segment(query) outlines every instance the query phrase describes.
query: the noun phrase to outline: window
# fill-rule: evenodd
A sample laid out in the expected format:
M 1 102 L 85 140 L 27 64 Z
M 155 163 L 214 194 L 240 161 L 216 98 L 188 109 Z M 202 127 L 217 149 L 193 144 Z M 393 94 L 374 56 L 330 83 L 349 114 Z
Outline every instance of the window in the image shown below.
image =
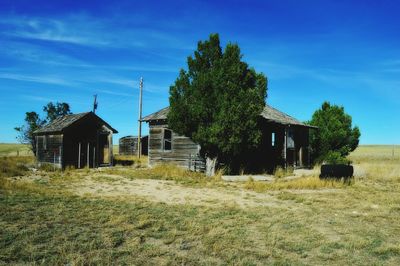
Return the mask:
M 276 142 L 275 136 L 275 132 L 272 132 L 271 139 L 271 146 L 274 147 L 275 147 L 275 140 Z
M 164 129 L 163 142 L 164 142 L 163 147 L 164 147 L 164 151 L 170 151 L 172 148 L 172 131 L 168 129 Z

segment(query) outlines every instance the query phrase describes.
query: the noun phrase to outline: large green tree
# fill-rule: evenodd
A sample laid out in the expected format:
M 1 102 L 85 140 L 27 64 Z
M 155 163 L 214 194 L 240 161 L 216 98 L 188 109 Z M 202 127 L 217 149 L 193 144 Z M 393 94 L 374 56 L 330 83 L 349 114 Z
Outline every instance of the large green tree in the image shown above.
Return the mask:
M 346 156 L 352 151 L 356 149 L 359 143 L 359 139 L 361 134 L 359 128 L 356 126 L 352 127 L 352 117 L 344 112 L 344 107 L 330 104 L 329 102 L 324 102 L 321 107 L 321 108 L 315 111 L 309 124 L 318 127 L 318 130 L 312 130 L 310 136 L 310 140 L 312 156 L 316 162 L 321 162 L 334 154 L 337 154 L 342 157 Z
M 187 60 L 187 70 L 181 69 L 178 77 L 175 82 L 170 88 L 170 110 L 168 116 L 168 122 L 171 129 L 180 134 L 188 136 L 201 146 L 201 153 L 210 163 L 213 169 L 216 161 L 221 161 L 228 166 L 233 162 L 237 163 L 240 155 L 257 146 L 261 138 L 261 132 L 257 124 L 259 116 L 265 105 L 265 99 L 267 95 L 267 80 L 264 74 L 258 73 L 246 63 L 242 61 L 242 56 L 238 45 L 230 43 L 222 50 L 218 34 L 211 34 L 209 40 L 199 41 L 194 56 L 189 56 Z M 212 175 L 212 170 L 207 172 Z
M 36 144 L 35 139 L 33 134 L 35 130 L 39 129 L 47 123 L 51 122 L 58 117 L 68 114 L 71 114 L 69 104 L 65 103 L 58 103 L 60 102 L 54 103 L 50 102 L 42 108 L 46 115 L 46 119 L 41 119 L 38 113 L 34 112 L 35 111 L 30 112 L 26 112 L 25 119 L 24 118 L 25 124 L 19 127 L 15 127 L 15 129 L 18 133 L 17 140 L 21 143 L 25 144 L 29 144 L 32 151 L 36 156 Z

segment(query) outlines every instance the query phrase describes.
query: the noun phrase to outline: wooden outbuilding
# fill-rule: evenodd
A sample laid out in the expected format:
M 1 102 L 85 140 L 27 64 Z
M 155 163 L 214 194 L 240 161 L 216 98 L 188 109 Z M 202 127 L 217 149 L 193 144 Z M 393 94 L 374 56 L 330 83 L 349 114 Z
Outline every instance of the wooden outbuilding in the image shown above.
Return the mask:
M 260 145 L 253 153 L 249 162 L 251 168 L 260 171 L 272 172 L 276 167 L 280 166 L 285 168 L 289 167 L 300 168 L 310 167 L 309 136 L 309 130 L 315 127 L 306 124 L 268 105 L 266 105 L 260 116 L 259 125 L 262 131 L 262 140 Z M 144 121 L 149 123 L 149 146 L 148 151 L 149 161 L 149 165 L 165 162 L 170 162 L 191 170 L 202 171 L 205 169 L 205 159 L 200 156 L 200 145 L 196 144 L 188 137 L 179 135 L 172 131 L 168 126 L 167 115 L 170 107 L 167 107 L 158 111 L 143 118 Z
M 136 156 L 138 153 L 138 137 L 136 136 L 126 136 L 119 139 L 119 155 L 132 155 Z M 144 136 L 142 137 L 141 138 L 141 155 L 148 155 L 148 136 Z
M 39 164 L 51 164 L 55 167 L 63 169 L 67 167 L 82 168 L 87 167 L 112 166 L 113 162 L 113 133 L 119 133 L 98 116 L 92 112 L 73 114 L 60 117 L 38 130 L 34 132 L 36 143 L 36 156 Z

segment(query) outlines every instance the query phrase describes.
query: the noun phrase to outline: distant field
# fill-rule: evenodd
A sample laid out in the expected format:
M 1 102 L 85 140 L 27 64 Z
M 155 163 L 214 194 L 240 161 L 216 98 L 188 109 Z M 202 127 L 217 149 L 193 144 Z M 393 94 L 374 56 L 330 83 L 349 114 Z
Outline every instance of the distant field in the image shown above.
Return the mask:
M 33 155 L 31 151 L 30 150 L 28 145 L 19 144 L 15 143 L 0 143 L 0 156 L 18 156 L 16 155 L 24 156 Z
M 400 145 L 360 145 L 354 152 L 350 154 L 349 158 L 355 163 L 360 162 L 379 160 L 379 161 L 386 160 L 394 160 L 392 159 L 399 160 L 400 158 Z
M 119 145 L 113 145 L 113 153 L 115 154 L 119 154 Z

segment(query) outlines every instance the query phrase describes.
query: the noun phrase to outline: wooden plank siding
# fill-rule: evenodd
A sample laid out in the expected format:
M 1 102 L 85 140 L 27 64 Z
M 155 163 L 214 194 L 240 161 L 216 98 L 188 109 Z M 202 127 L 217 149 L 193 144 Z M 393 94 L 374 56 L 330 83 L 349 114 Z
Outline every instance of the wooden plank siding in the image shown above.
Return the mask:
M 35 134 L 37 145 L 37 160 L 39 165 L 48 163 L 53 164 L 59 168 L 72 167 L 77 168 L 105 166 L 113 166 L 112 141 L 112 134 L 117 131 L 110 126 L 103 120 L 93 113 L 89 112 L 88 113 L 74 114 L 64 116 L 58 118 L 41 129 L 37 130 Z
M 292 167 L 296 168 L 305 167 L 310 167 L 309 148 L 309 130 L 317 130 L 317 128 L 306 124 L 266 104 L 260 115 L 259 126 L 262 133 L 261 141 L 255 148 L 246 151 L 236 158 L 223 158 L 222 160 L 229 161 L 229 166 L 233 172 L 239 172 L 243 170 L 256 173 L 271 173 L 278 167 Z M 150 165 L 161 162 L 171 162 L 186 167 L 191 167 L 189 158 L 193 157 L 204 165 L 204 160 L 199 155 L 200 147 L 188 137 L 180 136 L 174 133 L 172 135 L 172 147 L 171 151 L 166 151 L 163 147 L 163 131 L 168 128 L 167 120 L 169 107 L 166 107 L 143 118 L 143 121 L 148 122 L 150 130 L 149 135 L 149 161 Z
M 191 170 L 200 171 L 204 170 L 205 164 L 204 160 L 199 156 L 200 149 L 199 145 L 195 143 L 188 137 L 183 136 L 179 135 L 172 131 L 171 144 L 171 150 L 164 150 L 164 130 L 169 130 L 166 124 L 150 124 L 149 129 L 149 150 L 148 148 L 149 163 L 151 166 L 156 164 L 163 163 L 171 163 Z
M 132 155 L 136 156 L 138 153 L 137 149 L 138 147 L 138 137 L 136 136 L 126 136 L 119 139 L 119 155 Z M 141 138 L 141 155 L 148 155 L 148 136 L 145 136 Z
M 63 134 L 59 134 L 55 135 L 48 135 L 36 136 L 37 146 L 37 159 L 39 163 L 48 163 L 55 164 L 55 167 L 62 168 L 63 138 Z

